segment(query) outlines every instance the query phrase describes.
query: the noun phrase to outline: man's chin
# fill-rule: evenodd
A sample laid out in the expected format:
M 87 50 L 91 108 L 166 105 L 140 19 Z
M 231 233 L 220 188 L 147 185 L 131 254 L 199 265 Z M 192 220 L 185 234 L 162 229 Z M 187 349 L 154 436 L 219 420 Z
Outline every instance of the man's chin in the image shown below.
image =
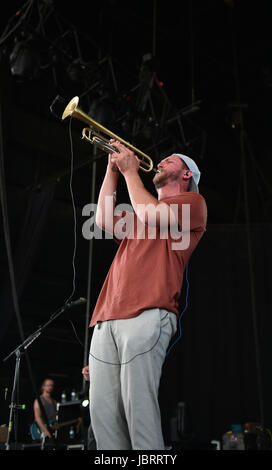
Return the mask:
M 153 182 L 156 188 L 157 189 L 162 188 L 160 187 L 164 186 L 166 178 L 160 173 L 159 173 L 155 175 L 153 179 Z
M 156 189 L 158 189 L 159 185 L 159 181 L 157 179 L 157 175 L 155 175 L 155 176 L 152 181 L 153 181 L 153 183 Z

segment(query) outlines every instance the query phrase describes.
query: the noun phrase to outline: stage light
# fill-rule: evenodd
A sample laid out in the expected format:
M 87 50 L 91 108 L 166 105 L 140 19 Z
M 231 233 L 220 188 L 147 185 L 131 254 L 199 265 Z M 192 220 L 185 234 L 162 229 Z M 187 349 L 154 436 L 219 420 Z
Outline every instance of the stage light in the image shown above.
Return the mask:
M 240 129 L 242 120 L 242 113 L 248 108 L 248 104 L 247 103 L 230 102 L 227 106 L 227 110 L 225 120 L 227 125 L 231 127 L 233 129 Z
M 12 75 L 19 78 L 32 80 L 38 78 L 40 72 L 41 64 L 41 59 L 39 54 L 34 45 L 31 41 L 25 40 L 27 41 L 16 41 L 13 49 L 10 55 L 10 69 Z
M 71 81 L 76 83 L 80 82 L 84 82 L 84 80 L 86 80 L 87 71 L 86 67 L 86 63 L 82 61 L 78 58 L 69 64 L 66 71 L 68 76 Z

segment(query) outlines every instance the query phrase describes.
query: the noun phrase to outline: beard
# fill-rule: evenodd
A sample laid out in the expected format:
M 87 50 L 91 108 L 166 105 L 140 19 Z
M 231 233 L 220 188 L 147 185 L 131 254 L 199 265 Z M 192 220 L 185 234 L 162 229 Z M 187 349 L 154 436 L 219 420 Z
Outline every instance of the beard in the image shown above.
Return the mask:
M 159 172 L 161 173 L 156 173 L 152 181 L 153 181 L 154 185 L 155 185 L 156 189 L 160 189 L 172 180 L 177 179 L 177 175 L 173 173 L 168 173 L 166 169 L 163 169 Z
M 169 180 L 169 176 L 170 176 L 167 170 L 162 169 L 160 172 L 161 173 L 156 173 L 153 179 L 153 182 L 156 188 L 157 189 L 158 189 L 166 185 Z M 172 174 L 171 176 L 173 176 Z

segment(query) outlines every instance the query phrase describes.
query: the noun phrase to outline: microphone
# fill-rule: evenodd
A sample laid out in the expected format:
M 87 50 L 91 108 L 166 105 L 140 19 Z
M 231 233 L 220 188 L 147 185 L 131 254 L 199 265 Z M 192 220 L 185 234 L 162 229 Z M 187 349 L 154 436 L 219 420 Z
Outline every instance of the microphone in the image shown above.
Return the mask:
M 87 299 L 82 297 L 79 298 L 79 299 L 75 301 L 71 301 L 71 302 L 66 304 L 66 307 L 70 308 L 71 307 L 79 305 L 81 305 L 87 302 Z
M 50 106 L 50 110 L 54 117 L 60 120 L 62 120 L 62 116 L 63 110 L 65 106 L 65 100 L 62 96 L 58 95 L 57 95 L 53 101 Z

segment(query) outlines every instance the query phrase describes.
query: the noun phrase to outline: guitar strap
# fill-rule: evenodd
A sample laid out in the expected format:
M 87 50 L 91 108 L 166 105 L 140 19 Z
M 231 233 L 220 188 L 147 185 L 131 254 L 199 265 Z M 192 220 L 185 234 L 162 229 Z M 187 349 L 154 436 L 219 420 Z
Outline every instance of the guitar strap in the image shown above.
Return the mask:
M 49 422 L 46 414 L 45 409 L 40 398 L 40 396 L 35 397 L 37 398 L 40 408 L 42 416 L 42 418 L 44 422 L 47 425 L 45 426 L 49 426 Z

